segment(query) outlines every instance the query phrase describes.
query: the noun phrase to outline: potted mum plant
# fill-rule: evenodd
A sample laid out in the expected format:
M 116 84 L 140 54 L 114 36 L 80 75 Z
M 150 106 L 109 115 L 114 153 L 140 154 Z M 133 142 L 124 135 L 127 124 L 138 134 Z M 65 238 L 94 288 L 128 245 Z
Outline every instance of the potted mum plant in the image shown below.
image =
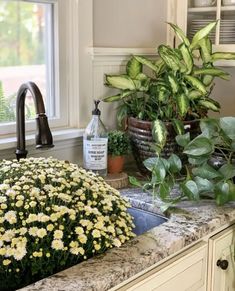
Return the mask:
M 141 56 L 132 56 L 126 66 L 126 74 L 105 76 L 105 84 L 110 87 L 119 89 L 120 93 L 116 95 L 104 98 L 104 102 L 110 102 L 119 101 L 120 105 L 118 110 L 117 117 L 119 122 L 124 118 L 128 117 L 128 130 L 131 137 L 131 141 L 133 148 L 133 154 L 141 171 L 144 171 L 143 161 L 150 156 L 154 156 L 156 148 L 153 149 L 151 144 L 154 140 L 161 155 L 168 157 L 173 152 L 178 152 L 178 146 L 175 141 L 176 134 L 183 134 L 185 130 L 191 130 L 195 137 L 199 132 L 198 128 L 199 119 L 206 117 L 209 110 L 215 111 L 219 111 L 220 107 L 219 103 L 214 100 L 210 97 L 214 85 L 213 80 L 217 77 L 228 80 L 230 75 L 214 65 L 215 61 L 226 59 L 226 60 L 235 59 L 235 53 L 212 52 L 212 44 L 208 36 L 211 31 L 216 27 L 217 21 L 210 23 L 195 34 L 191 42 L 177 25 L 170 23 L 169 24 L 181 41 L 177 48 L 173 48 L 167 45 L 160 45 L 157 50 L 159 57 L 157 61 L 153 61 Z M 144 73 L 144 66 L 151 70 L 151 76 Z
M 130 144 L 128 135 L 124 132 L 119 130 L 113 130 L 108 133 L 108 173 L 113 174 L 119 173 L 123 171 L 124 162 L 125 156 L 126 155 L 130 152 Z
M 15 290 L 67 268 L 115 246 L 119 246 L 133 236 L 132 229 L 133 225 L 131 216 L 125 211 L 128 205 L 118 192 L 104 182 L 102 178 L 71 163 L 51 158 L 29 158 L 11 161 L 6 160 L 0 161 L 0 290 Z M 122 222 L 122 229 L 121 234 L 117 230 L 119 226 Z

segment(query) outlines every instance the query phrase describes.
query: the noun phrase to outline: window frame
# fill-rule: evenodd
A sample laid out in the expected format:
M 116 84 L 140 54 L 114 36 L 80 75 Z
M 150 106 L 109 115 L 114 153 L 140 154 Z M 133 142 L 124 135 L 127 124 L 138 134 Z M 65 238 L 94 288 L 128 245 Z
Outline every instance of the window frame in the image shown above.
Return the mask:
M 33 3 L 48 3 L 54 5 L 53 13 L 54 33 L 53 39 L 54 41 L 53 47 L 54 55 L 54 66 L 53 70 L 55 102 L 55 117 L 49 118 L 49 124 L 51 129 L 66 128 L 76 125 L 77 127 L 77 116 L 69 114 L 69 104 L 76 104 L 79 97 L 79 88 L 77 83 L 79 83 L 78 77 L 79 65 L 79 54 L 72 54 L 68 44 L 70 44 L 72 40 L 79 44 L 78 24 L 79 20 L 79 0 L 19 0 L 21 1 Z M 16 122 L 10 122 L 8 123 L 4 123 L 0 125 L 0 137 L 3 138 L 8 135 L 14 135 L 16 132 Z M 36 130 L 36 125 L 34 120 L 28 120 L 26 123 L 26 134 Z M 77 82 L 75 82 L 75 78 L 70 78 L 72 72 L 77 78 Z M 71 97 L 71 92 L 74 93 Z

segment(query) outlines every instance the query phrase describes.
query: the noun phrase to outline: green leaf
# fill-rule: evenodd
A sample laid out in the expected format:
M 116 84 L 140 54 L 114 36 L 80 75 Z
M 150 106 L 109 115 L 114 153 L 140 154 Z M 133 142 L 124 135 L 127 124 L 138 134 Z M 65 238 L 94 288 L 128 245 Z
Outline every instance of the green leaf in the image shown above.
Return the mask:
M 185 196 L 186 196 L 191 200 L 199 200 L 199 191 L 197 185 L 193 180 L 190 180 L 186 182 L 181 184 L 181 188 Z
M 206 118 L 205 119 L 201 119 L 200 124 L 200 128 L 202 132 L 202 136 L 203 135 L 207 137 L 210 138 L 214 136 L 218 133 L 220 129 L 219 128 L 219 121 L 218 119 Z
M 133 176 L 129 176 L 129 180 L 130 184 L 132 184 L 134 186 L 141 187 L 142 186 L 140 182 L 134 177 Z
M 158 52 L 160 56 L 164 61 L 166 65 L 174 71 L 177 71 L 181 69 L 181 66 L 180 59 L 178 55 L 173 49 L 168 46 L 164 45 L 160 45 L 158 48 Z
M 137 80 L 144 81 L 148 79 L 148 76 L 147 75 L 143 73 L 140 73 L 136 75 L 135 79 Z
M 215 112 L 219 112 L 220 108 L 220 105 L 213 100 L 209 98 L 205 99 L 199 100 L 198 104 L 206 108 L 207 109 L 209 109 Z
M 155 168 L 158 163 L 159 158 L 157 157 L 153 157 L 149 158 L 145 160 L 144 161 L 143 163 L 146 168 L 150 171 L 151 171 Z
M 231 164 L 225 164 L 221 167 L 220 167 L 219 171 L 221 174 L 226 180 L 231 179 L 234 177 L 235 177 L 235 165 Z
M 228 183 L 222 181 L 218 183 L 215 186 L 214 192 L 215 192 L 216 203 L 219 205 L 223 205 L 227 202 L 229 201 L 230 188 Z
M 184 78 L 187 82 L 189 85 L 198 90 L 204 95 L 208 94 L 207 93 L 207 91 L 205 86 L 198 78 L 191 76 L 187 75 L 185 76 L 184 77 Z
M 124 91 L 126 92 L 112 96 L 106 97 L 101 101 L 108 102 L 112 102 L 119 101 L 124 98 L 129 96 L 134 93 L 132 92 L 134 91 Z
M 200 68 L 202 69 L 198 69 L 194 70 L 193 74 L 196 76 L 199 75 L 208 75 L 215 76 L 219 77 L 223 79 L 229 80 L 229 73 L 226 72 L 220 69 L 214 68 Z
M 222 117 L 224 118 L 220 118 L 220 124 L 221 128 L 224 132 L 231 140 L 235 140 L 235 117 Z
M 194 179 L 194 180 L 197 185 L 198 189 L 200 193 L 203 192 L 203 193 L 206 192 L 212 192 L 214 188 L 214 186 L 212 182 L 207 179 L 202 178 L 198 176 L 197 175 Z
M 190 47 L 190 49 L 192 49 L 196 48 L 201 40 L 207 36 L 208 36 L 209 33 L 214 29 L 217 24 L 217 21 L 213 22 L 212 22 L 207 25 L 201 29 L 197 32 L 195 34 L 192 40 Z
M 192 173 L 196 176 L 198 176 L 205 179 L 212 180 L 210 179 L 220 178 L 222 177 L 220 173 L 217 171 L 211 166 L 207 164 L 204 165 L 200 167 L 192 169 Z
M 128 116 L 128 108 L 126 104 L 125 103 L 123 104 L 118 107 L 117 114 L 117 119 L 118 125 L 121 127 L 122 126 L 122 122 L 124 119 L 125 118 Z
M 235 53 L 227 52 L 229 53 L 221 52 L 216 52 L 212 54 L 212 60 L 213 62 L 219 60 L 235 60 Z
M 167 101 L 169 96 L 170 96 L 171 93 L 170 92 L 166 87 L 160 85 L 159 87 L 158 85 L 158 92 L 157 90 L 158 94 L 158 100 L 161 102 Z
M 165 165 L 163 162 L 161 158 L 150 158 L 144 161 L 144 165 L 148 170 L 152 172 L 152 177 L 151 184 L 155 184 L 163 182 L 164 178 L 165 179 L 167 168 L 166 170 Z
M 106 84 L 114 88 L 125 90 L 135 90 L 136 88 L 135 84 L 132 79 L 131 80 L 128 76 L 110 75 L 106 75 Z
M 179 113 L 181 117 L 183 117 L 187 114 L 189 107 L 189 102 L 187 96 L 183 93 L 179 95 L 176 95 L 176 100 Z
M 177 144 L 178 144 L 183 147 L 187 146 L 190 141 L 190 133 L 188 132 L 182 135 L 178 135 L 176 136 L 176 140 Z
M 196 165 L 198 166 L 203 164 L 208 160 L 208 156 L 202 156 L 200 157 L 188 158 L 189 163 L 192 165 Z
M 203 94 L 199 91 L 197 90 L 191 90 L 188 95 L 188 97 L 190 100 L 194 100 L 199 99 L 202 95 Z
M 184 127 L 184 125 L 182 121 L 177 119 L 172 119 L 172 122 L 175 132 L 179 135 L 183 134 L 185 132 Z
M 208 138 L 204 136 L 200 135 L 199 135 L 188 144 L 185 148 L 183 152 L 191 157 L 199 157 L 203 155 L 207 155 L 212 153 L 214 150 L 214 146 L 212 141 Z
M 132 57 L 128 62 L 126 66 L 126 71 L 129 77 L 133 79 L 135 79 L 139 73 L 140 74 L 142 71 L 142 64 L 134 57 Z
M 174 30 L 176 34 L 183 43 L 188 47 L 190 46 L 190 44 L 189 40 L 181 29 L 176 25 L 172 23 L 168 23 Z
M 209 86 L 211 84 L 214 79 L 214 77 L 210 75 L 204 75 L 202 81 L 205 86 Z
M 235 187 L 234 183 L 230 180 L 226 182 L 229 184 L 229 201 L 234 201 L 235 199 Z
M 170 169 L 169 167 L 170 172 L 175 173 L 179 173 L 181 171 L 182 167 L 182 163 L 180 159 L 176 154 L 172 154 L 169 158 L 168 161 L 170 165 Z
M 173 94 L 174 94 L 178 92 L 179 88 L 178 82 L 174 76 L 170 74 L 167 75 L 167 77 Z
M 151 69 L 156 72 L 158 72 L 158 66 L 156 66 L 153 62 L 146 58 L 142 56 L 134 56 L 135 59 L 140 63 L 144 65 L 145 65 Z
M 160 184 L 159 189 L 160 198 L 163 200 L 164 200 L 168 197 L 171 190 L 171 189 L 168 183 L 166 182 L 164 182 Z
M 203 63 L 208 63 L 212 61 L 212 45 L 211 40 L 207 37 L 204 38 L 199 41 L 200 51 L 201 57 L 203 61 Z
M 157 145 L 163 148 L 166 142 L 167 134 L 167 130 L 165 125 L 162 121 L 157 119 L 153 123 L 152 134 L 153 138 Z
M 182 55 L 184 61 L 187 68 L 187 72 L 186 70 L 185 74 L 190 74 L 192 70 L 193 66 L 193 58 L 191 53 L 188 48 L 185 44 L 184 44 L 180 46 L 180 48 Z
M 170 166 L 169 162 L 167 162 L 169 161 L 164 158 L 159 158 L 163 164 L 167 172 L 169 170 Z

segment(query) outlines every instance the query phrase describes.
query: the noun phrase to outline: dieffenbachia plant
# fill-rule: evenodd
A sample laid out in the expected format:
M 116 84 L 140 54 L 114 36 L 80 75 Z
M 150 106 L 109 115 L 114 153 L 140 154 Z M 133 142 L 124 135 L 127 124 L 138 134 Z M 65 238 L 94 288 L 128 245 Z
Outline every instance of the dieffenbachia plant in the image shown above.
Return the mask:
M 154 196 L 158 196 L 161 200 L 165 202 L 167 207 L 183 199 L 198 200 L 202 197 L 209 197 L 214 199 L 218 205 L 222 205 L 229 201 L 235 200 L 235 187 L 234 183 L 235 175 L 235 117 L 225 117 L 218 119 L 201 119 L 200 126 L 202 133 L 191 141 L 190 134 L 178 135 L 176 138 L 177 142 L 182 148 L 183 153 L 188 157 L 188 164 L 183 164 L 180 157 L 173 153 L 167 160 L 159 156 L 145 160 L 144 165 L 151 173 L 151 177 L 149 181 L 141 182 L 130 176 L 131 183 L 144 189 L 151 192 Z M 174 198 L 170 194 L 173 188 L 177 183 L 179 186 L 179 195 Z M 182 171 L 188 175 L 181 176 Z
M 172 121 L 178 134 L 183 134 L 182 120 L 186 120 L 199 119 L 207 116 L 208 110 L 219 111 L 220 107 L 219 103 L 210 97 L 214 85 L 213 80 L 217 77 L 227 80 L 229 79 L 229 74 L 213 64 L 219 60 L 230 60 L 235 59 L 235 53 L 212 52 L 212 44 L 208 34 L 217 26 L 217 20 L 210 23 L 195 34 L 191 41 L 187 37 L 181 29 L 176 25 L 169 23 L 181 42 L 177 48 L 173 48 L 167 45 L 160 45 L 157 50 L 159 58 L 154 61 L 142 56 L 132 56 L 128 62 L 126 68 L 126 73 L 119 75 L 105 75 L 105 85 L 121 90 L 118 94 L 104 98 L 105 102 L 121 101 L 118 113 L 118 118 L 119 122 L 124 116 L 131 116 L 145 120 L 153 121 L 153 134 L 156 142 L 161 149 L 165 143 L 166 130 L 163 121 Z M 147 75 L 145 68 L 152 73 Z

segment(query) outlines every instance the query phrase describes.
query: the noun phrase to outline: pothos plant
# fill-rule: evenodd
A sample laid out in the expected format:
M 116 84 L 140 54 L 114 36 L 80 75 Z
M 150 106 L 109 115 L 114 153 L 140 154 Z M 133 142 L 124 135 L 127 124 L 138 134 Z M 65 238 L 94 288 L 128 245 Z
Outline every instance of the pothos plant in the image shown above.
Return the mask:
M 218 119 L 201 119 L 200 126 L 202 133 L 191 141 L 190 134 L 178 135 L 176 138 L 178 144 L 183 147 L 183 153 L 188 157 L 188 165 L 183 165 L 181 159 L 173 153 L 167 160 L 159 156 L 145 160 L 144 164 L 151 173 L 151 177 L 149 181 L 139 182 L 135 177 L 130 177 L 130 182 L 136 186 L 140 186 L 145 190 L 150 192 L 155 196 L 159 197 L 165 204 L 166 208 L 184 199 L 197 200 L 205 196 L 214 199 L 219 206 L 229 201 L 235 200 L 235 187 L 234 183 L 235 171 L 235 117 L 226 117 Z M 177 183 L 179 187 L 179 195 L 172 197 L 171 192 Z M 183 167 L 186 176 L 181 175 Z
M 179 38 L 181 42 L 177 48 L 173 48 L 167 45 L 160 45 L 157 50 L 159 58 L 155 61 L 149 59 L 142 56 L 132 56 L 128 62 L 126 68 L 126 73 L 119 75 L 105 75 L 105 85 L 121 90 L 118 94 L 104 98 L 105 102 L 121 101 L 117 115 L 119 123 L 124 117 L 133 117 L 144 120 L 153 121 L 153 130 L 156 141 L 161 149 L 164 145 L 166 140 L 167 131 L 163 122 L 168 121 L 173 122 L 177 134 L 183 134 L 183 125 L 181 121 L 199 119 L 207 116 L 208 110 L 219 111 L 220 107 L 219 103 L 210 97 L 214 84 L 214 78 L 217 77 L 227 80 L 229 79 L 229 74 L 213 64 L 219 60 L 228 60 L 235 59 L 235 53 L 212 52 L 212 44 L 208 35 L 217 26 L 217 21 L 210 23 L 195 34 L 191 42 L 180 28 L 176 25 L 169 23 L 169 24 Z M 150 74 L 145 73 L 145 68 L 150 69 Z

